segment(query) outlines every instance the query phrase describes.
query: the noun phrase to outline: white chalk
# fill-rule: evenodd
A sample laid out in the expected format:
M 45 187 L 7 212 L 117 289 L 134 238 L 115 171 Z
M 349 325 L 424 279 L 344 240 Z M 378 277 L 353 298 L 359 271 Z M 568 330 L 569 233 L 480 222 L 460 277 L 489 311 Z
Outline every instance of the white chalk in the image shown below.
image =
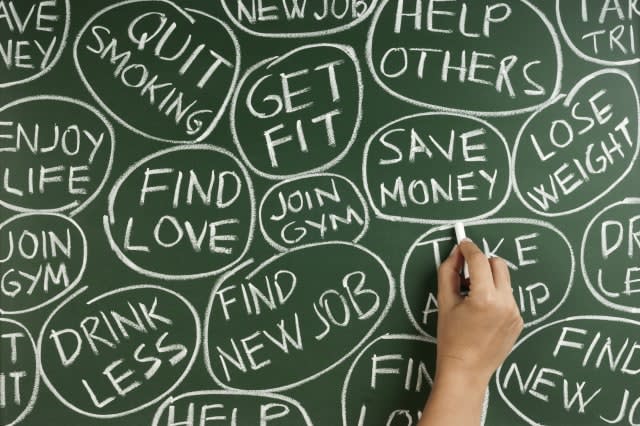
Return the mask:
M 462 242 L 462 240 L 467 239 L 466 234 L 464 226 L 464 224 L 460 222 L 456 223 L 455 223 L 454 227 L 457 241 L 458 244 Z M 464 278 L 468 280 L 470 276 L 467 262 L 465 261 L 463 270 Z

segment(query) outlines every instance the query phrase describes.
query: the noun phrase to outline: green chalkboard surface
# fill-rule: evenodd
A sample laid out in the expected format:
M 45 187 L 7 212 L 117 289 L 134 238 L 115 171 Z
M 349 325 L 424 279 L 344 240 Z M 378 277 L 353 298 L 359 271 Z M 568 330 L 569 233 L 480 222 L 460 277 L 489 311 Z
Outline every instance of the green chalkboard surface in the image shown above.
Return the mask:
M 454 245 L 453 222 L 465 222 L 468 234 L 489 255 L 502 256 L 510 266 L 515 298 L 525 321 L 525 331 L 487 389 L 483 425 L 595 425 L 640 423 L 640 216 L 639 121 L 640 6 L 632 0 L 126 0 L 0 0 L 0 425 L 394 425 L 416 425 L 434 377 L 437 320 L 436 269 Z

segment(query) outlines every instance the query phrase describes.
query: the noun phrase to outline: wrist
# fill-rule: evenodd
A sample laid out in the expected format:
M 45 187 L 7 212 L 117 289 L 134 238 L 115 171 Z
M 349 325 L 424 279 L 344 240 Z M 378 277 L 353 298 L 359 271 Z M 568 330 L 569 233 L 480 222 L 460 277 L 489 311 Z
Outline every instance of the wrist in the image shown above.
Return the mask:
M 434 387 L 445 387 L 449 389 L 460 389 L 464 394 L 471 393 L 483 395 L 490 381 L 491 375 L 486 373 L 462 368 L 456 368 L 452 366 L 445 366 L 436 369 L 436 374 L 434 383 Z
M 463 425 L 480 424 L 481 420 L 483 403 L 486 394 L 488 379 L 468 371 L 441 369 L 436 375 L 434 382 L 419 425 L 428 426 L 448 424 Z

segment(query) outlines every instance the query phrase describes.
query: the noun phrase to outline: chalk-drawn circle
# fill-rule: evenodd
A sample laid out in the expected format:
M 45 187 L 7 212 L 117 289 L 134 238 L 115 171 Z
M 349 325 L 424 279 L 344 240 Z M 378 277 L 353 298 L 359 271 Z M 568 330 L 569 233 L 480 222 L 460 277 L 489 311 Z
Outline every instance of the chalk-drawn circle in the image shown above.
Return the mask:
M 13 426 L 20 423 L 32 410 L 37 398 L 40 381 L 40 373 L 37 367 L 36 345 L 30 332 L 21 322 L 0 316 L 0 330 L 3 337 L 0 352 L 3 362 L 0 368 L 4 378 L 2 416 L 0 423 L 4 426 Z
M 89 104 L 70 98 L 59 96 L 40 95 L 18 99 L 0 107 L 0 116 L 4 134 L 11 143 L 4 142 L 0 155 L 3 172 L 3 184 L 0 188 L 0 206 L 19 212 L 37 211 L 50 212 L 63 212 L 73 216 L 82 210 L 99 194 L 110 174 L 114 154 L 115 138 L 112 126 L 100 112 Z
M 84 232 L 74 220 L 64 215 L 53 213 L 25 213 L 13 217 L 0 224 L 0 286 L 1 290 L 0 305 L 0 314 L 6 315 L 30 312 L 48 305 L 66 295 L 80 282 L 86 266 L 87 258 L 87 244 Z
M 365 146 L 362 167 L 363 183 L 366 195 L 376 217 L 393 222 L 406 222 L 424 224 L 440 224 L 463 220 L 473 220 L 493 214 L 505 204 L 511 190 L 511 179 L 510 175 L 511 155 L 506 140 L 499 130 L 484 120 L 473 117 L 451 113 L 429 112 L 403 117 L 384 125 L 371 136 Z
M 398 0 L 384 0 L 373 16 L 366 44 L 366 60 L 375 82 L 388 94 L 413 105 L 444 111 L 462 112 L 480 116 L 508 116 L 534 111 L 556 97 L 560 89 L 563 64 L 560 42 L 551 21 L 531 2 L 526 0 L 504 3 L 484 1 L 460 3 L 455 1 L 455 6 L 445 6 L 430 2 L 428 8 L 422 1 L 406 2 Z M 513 37 L 512 33 L 522 33 L 522 22 L 526 22 L 528 39 L 536 42 L 523 44 L 521 38 Z
M 266 59 L 249 68 L 242 78 L 234 95 L 231 107 L 231 128 L 234 141 L 243 160 L 253 172 L 266 179 L 281 179 L 297 177 L 303 174 L 325 171 L 343 159 L 355 141 L 362 117 L 363 88 L 361 70 L 355 52 L 350 46 L 324 43 L 299 47 L 283 55 Z M 279 156 L 284 148 L 284 158 Z
M 243 391 L 214 390 L 210 391 L 195 391 L 181 394 L 175 397 L 171 396 L 164 401 L 158 408 L 154 416 L 152 426 L 158 426 L 164 424 L 170 424 L 168 411 L 172 408 L 181 404 L 187 404 L 184 411 L 174 410 L 178 412 L 187 412 L 189 406 L 203 407 L 195 410 L 196 416 L 200 416 L 200 421 L 206 423 L 207 406 L 216 408 L 233 405 L 239 411 L 232 415 L 238 424 L 248 425 L 257 424 L 266 425 L 270 421 L 277 420 L 283 424 L 312 426 L 312 422 L 304 408 L 299 402 L 292 398 L 282 395 L 258 391 Z M 219 420 L 228 420 L 223 418 L 218 417 Z
M 631 198 L 609 205 L 596 214 L 587 226 L 582 239 L 580 259 L 582 274 L 589 290 L 598 301 L 608 308 L 632 314 L 640 313 L 640 306 L 637 299 L 637 283 L 640 273 L 638 265 L 640 241 L 637 240 L 640 233 L 640 199 Z
M 524 218 L 502 218 L 470 222 L 466 227 L 468 236 L 489 256 L 497 256 L 506 261 L 510 270 L 513 293 L 526 327 L 530 327 L 545 320 L 560 308 L 566 300 L 573 285 L 576 262 L 572 247 L 564 234 L 550 223 Z M 405 310 L 415 328 L 424 336 L 436 337 L 438 305 L 437 300 L 437 269 L 456 243 L 452 225 L 444 225 L 430 230 L 421 236 L 412 244 L 403 261 L 400 282 L 400 290 Z
M 435 340 L 427 337 L 408 335 L 384 334 L 371 342 L 356 356 L 345 377 L 341 393 L 342 426 L 385 424 L 417 424 L 424 405 L 425 398 L 430 392 L 435 374 Z M 410 389 L 404 384 L 410 382 Z M 356 391 L 356 396 L 350 393 Z
M 532 426 L 558 424 L 566 425 L 581 424 L 588 418 L 603 418 L 612 423 L 616 416 L 621 415 L 621 419 L 633 423 L 638 414 L 638 395 L 633 392 L 637 382 L 637 332 L 640 322 L 620 317 L 590 315 L 592 316 L 572 316 L 544 324 L 519 339 L 506 359 L 495 373 L 495 384 L 502 399 L 520 419 Z M 544 386 L 539 379 L 545 380 Z
M 85 292 L 87 287 L 80 289 L 56 308 L 45 321 L 38 339 L 38 364 L 44 382 L 57 399 L 74 412 L 91 417 L 105 419 L 121 417 L 141 410 L 161 400 L 173 391 L 185 378 L 194 364 L 200 345 L 200 324 L 197 312 L 187 299 L 172 290 L 153 285 L 136 285 L 109 291 L 91 299 Z
M 108 214 L 103 217 L 104 230 L 112 248 L 120 260 L 133 270 L 148 276 L 165 280 L 192 279 L 214 276 L 230 268 L 244 256 L 251 244 L 255 222 L 255 202 L 252 182 L 243 164 L 229 152 L 221 148 L 208 145 L 191 145 L 171 148 L 156 152 L 133 164 L 116 182 L 109 195 Z M 184 258 L 184 263 L 175 261 Z
M 3 44 L 2 63 L 3 69 L 0 73 L 0 88 L 8 87 L 33 81 L 50 71 L 59 59 L 66 44 L 70 25 L 70 4 L 69 0 L 43 2 L 39 1 L 21 1 L 19 5 L 15 2 L 3 2 L 3 18 L 5 22 L 0 29 L 0 38 Z
M 354 183 L 342 176 L 329 173 L 321 173 L 307 175 L 277 183 L 266 192 L 261 201 L 258 211 L 260 228 L 266 241 L 277 250 L 283 251 L 297 246 L 316 242 L 336 240 L 357 242 L 366 234 L 369 223 L 369 215 L 366 201 Z
M 628 7 L 621 7 L 620 3 L 616 2 L 611 5 L 607 2 L 596 2 L 588 3 L 556 0 L 556 14 L 558 26 L 565 41 L 576 55 L 587 61 L 605 66 L 620 66 L 637 64 L 640 60 L 637 50 L 638 34 L 640 29 L 637 25 L 640 16 L 632 1 Z
M 229 102 L 239 75 L 240 63 L 240 48 L 236 37 L 230 27 L 223 21 L 202 11 L 181 7 L 169 0 L 127 0 L 106 7 L 91 17 L 78 33 L 73 46 L 74 63 L 81 79 L 94 100 L 117 121 L 135 133 L 154 140 L 173 143 L 193 143 L 204 140 L 217 125 Z M 200 38 L 199 34 L 206 34 L 207 38 Z
M 226 389 L 247 390 L 279 391 L 297 387 L 327 373 L 343 362 L 363 345 L 385 318 L 394 298 L 395 286 L 391 272 L 380 257 L 364 247 L 348 242 L 326 242 L 297 247 L 272 257 L 249 270 L 253 260 L 247 261 L 218 280 L 212 290 L 204 320 L 204 351 L 207 370 L 216 383 Z M 250 351 L 254 344 L 260 346 L 260 357 Z M 240 348 L 240 339 L 244 339 L 248 352 Z M 322 260 L 332 258 L 330 267 Z M 352 343 L 345 347 L 344 341 Z
M 640 105 L 637 91 L 630 76 L 623 71 L 615 69 L 602 69 L 582 78 L 567 95 L 561 95 L 550 105 L 532 114 L 520 129 L 514 148 L 514 158 L 511 172 L 515 193 L 523 204 L 534 213 L 549 217 L 562 216 L 583 210 L 603 197 L 629 174 L 637 159 L 640 148 Z
M 254 36 L 280 38 L 301 38 L 325 36 L 345 31 L 359 24 L 368 18 L 376 6 L 378 0 L 350 0 L 338 2 L 334 0 L 327 2 L 314 1 L 292 2 L 291 6 L 286 5 L 280 10 L 276 8 L 262 7 L 260 3 L 254 3 L 248 7 L 240 0 L 221 0 L 224 9 L 231 21 L 242 30 Z

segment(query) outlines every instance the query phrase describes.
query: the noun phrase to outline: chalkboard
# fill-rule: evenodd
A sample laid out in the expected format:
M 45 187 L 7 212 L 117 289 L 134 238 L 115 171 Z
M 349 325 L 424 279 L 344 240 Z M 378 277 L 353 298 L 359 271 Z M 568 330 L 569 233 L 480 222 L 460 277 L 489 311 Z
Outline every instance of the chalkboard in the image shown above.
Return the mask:
M 640 420 L 640 317 L 639 100 L 640 5 L 631 0 L 219 0 L 127 0 L 0 0 L 0 424 L 5 425 L 415 425 L 434 378 L 437 308 L 435 270 L 454 244 L 453 222 L 465 221 L 468 235 L 488 254 L 504 257 L 511 270 L 515 298 L 525 321 L 525 331 L 487 389 L 482 422 L 487 425 L 543 424 L 547 425 L 638 424 Z

